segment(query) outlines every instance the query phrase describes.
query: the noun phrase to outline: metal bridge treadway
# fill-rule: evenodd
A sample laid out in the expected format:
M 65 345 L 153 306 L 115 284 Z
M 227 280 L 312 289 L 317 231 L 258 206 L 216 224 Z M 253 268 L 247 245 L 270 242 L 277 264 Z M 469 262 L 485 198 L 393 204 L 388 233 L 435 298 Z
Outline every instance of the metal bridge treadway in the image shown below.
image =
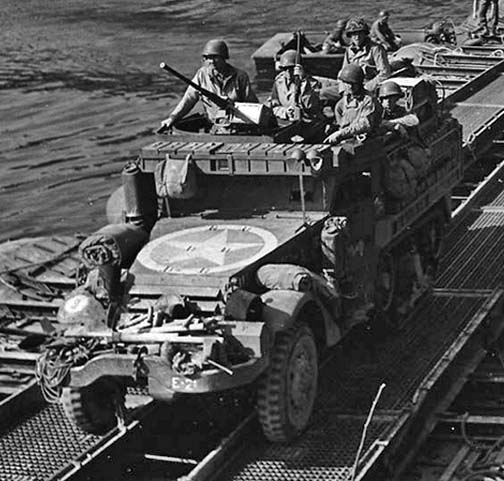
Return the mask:
M 71 461 L 79 456 L 99 442 L 100 437 L 86 434 L 72 424 L 64 414 L 61 405 L 46 405 L 35 412 L 30 412 L 24 419 L 20 419 L 15 427 L 6 431 L 0 429 L 0 472 L 2 481 L 39 481 L 48 479 Z M 22 446 L 22 451 L 18 448 Z
M 437 364 L 451 347 L 467 334 L 468 328 L 482 311 L 492 292 L 504 279 L 503 261 L 504 255 L 504 197 L 501 183 L 497 182 L 484 197 L 483 205 L 469 213 L 449 235 L 434 293 L 423 300 L 398 336 L 375 344 L 370 336 L 350 337 L 337 347 L 336 355 L 321 369 L 320 390 L 311 428 L 298 440 L 287 446 L 266 443 L 259 435 L 247 441 L 242 451 L 219 476 L 219 480 L 249 481 L 266 479 L 270 480 L 297 481 L 321 479 L 342 480 L 350 479 L 363 428 L 371 405 L 381 383 L 386 384 L 366 436 L 363 453 L 360 459 L 357 479 L 362 479 L 408 419 L 420 394 L 419 389 L 425 379 L 443 368 Z
M 481 127 L 487 126 L 497 116 L 502 115 L 504 108 L 504 77 L 500 73 L 496 78 L 475 93 L 470 95 L 464 100 L 456 103 L 450 110 L 451 114 L 462 124 L 464 141 L 466 141 L 476 134 Z

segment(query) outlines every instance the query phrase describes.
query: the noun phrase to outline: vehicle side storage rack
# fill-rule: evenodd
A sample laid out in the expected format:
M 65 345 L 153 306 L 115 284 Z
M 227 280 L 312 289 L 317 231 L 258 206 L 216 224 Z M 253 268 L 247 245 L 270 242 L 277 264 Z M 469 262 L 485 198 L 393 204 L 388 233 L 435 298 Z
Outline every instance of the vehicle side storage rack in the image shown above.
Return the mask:
M 153 171 L 158 162 L 168 157 L 174 159 L 184 159 L 189 155 L 197 165 L 205 174 L 230 175 L 258 175 L 262 174 L 273 175 L 299 175 L 299 166 L 294 166 L 291 156 L 298 148 L 305 154 L 313 150 L 324 156 L 331 155 L 331 146 L 327 144 L 301 144 L 267 143 L 263 142 L 249 143 L 195 142 L 171 141 L 167 142 L 158 141 L 142 149 L 140 167 L 145 171 Z M 310 169 L 301 161 L 300 166 L 303 173 L 310 175 Z

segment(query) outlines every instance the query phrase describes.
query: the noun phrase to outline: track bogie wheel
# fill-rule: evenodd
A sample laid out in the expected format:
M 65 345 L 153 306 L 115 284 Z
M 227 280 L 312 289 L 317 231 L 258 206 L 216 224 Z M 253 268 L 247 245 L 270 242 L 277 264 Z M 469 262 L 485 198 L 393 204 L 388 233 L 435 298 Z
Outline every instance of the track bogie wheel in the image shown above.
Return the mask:
M 303 324 L 278 333 L 276 337 L 268 370 L 263 374 L 259 381 L 258 392 L 258 408 L 259 418 L 264 434 L 271 442 L 285 442 L 291 440 L 302 432 L 308 424 L 314 405 L 317 389 L 318 370 L 317 349 L 314 337 L 310 328 Z
M 63 389 L 61 400 L 66 415 L 72 422 L 86 433 L 103 435 L 117 425 L 117 415 L 119 410 L 124 410 L 125 400 L 125 387 L 115 380 L 111 379 L 100 379 L 90 385 L 83 388 L 77 388 L 67 387 Z

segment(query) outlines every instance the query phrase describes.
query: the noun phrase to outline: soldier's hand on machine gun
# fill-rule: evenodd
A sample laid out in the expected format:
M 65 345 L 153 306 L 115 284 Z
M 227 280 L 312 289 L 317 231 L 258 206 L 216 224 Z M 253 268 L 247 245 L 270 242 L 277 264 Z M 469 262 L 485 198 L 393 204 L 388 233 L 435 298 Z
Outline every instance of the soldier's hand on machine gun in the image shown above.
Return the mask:
M 156 133 L 162 133 L 171 130 L 175 121 L 176 120 L 171 117 L 168 117 L 168 118 L 161 121 L 161 125 L 156 131 Z

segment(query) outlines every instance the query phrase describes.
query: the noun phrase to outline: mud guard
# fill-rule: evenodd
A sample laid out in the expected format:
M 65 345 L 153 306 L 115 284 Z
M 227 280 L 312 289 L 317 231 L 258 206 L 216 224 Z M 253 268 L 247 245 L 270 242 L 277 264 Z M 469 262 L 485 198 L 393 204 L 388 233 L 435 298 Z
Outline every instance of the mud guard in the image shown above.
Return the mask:
M 290 328 L 298 318 L 304 307 L 314 303 L 322 315 L 325 338 L 325 345 L 331 346 L 337 343 L 342 337 L 341 331 L 337 323 L 337 319 L 334 319 L 320 301 L 309 292 L 301 292 L 290 290 L 272 290 L 263 294 L 261 298 L 264 304 L 263 311 L 263 320 L 269 327 L 274 334 L 280 331 L 284 331 Z M 306 324 L 311 325 L 310 320 Z

